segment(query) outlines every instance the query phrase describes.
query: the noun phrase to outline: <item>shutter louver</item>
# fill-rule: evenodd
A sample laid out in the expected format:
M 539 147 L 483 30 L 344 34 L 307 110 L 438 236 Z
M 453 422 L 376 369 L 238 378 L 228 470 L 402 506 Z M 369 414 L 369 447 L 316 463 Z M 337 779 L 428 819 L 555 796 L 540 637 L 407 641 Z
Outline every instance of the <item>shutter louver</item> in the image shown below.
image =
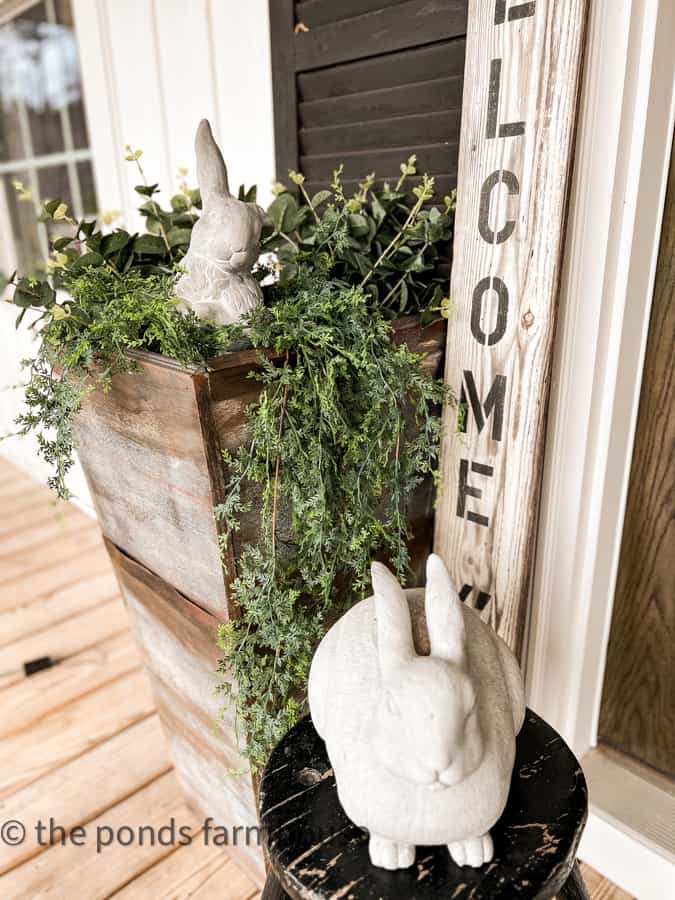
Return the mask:
M 338 164 L 344 163 L 343 181 L 348 191 L 355 189 L 366 174 L 375 170 L 379 181 L 398 179 L 400 163 L 415 153 L 419 171 L 435 176 L 438 195 L 448 194 L 456 183 L 467 13 L 467 0 L 340 0 L 270 0 L 277 167 L 278 179 L 285 181 L 289 167 L 304 172 L 310 193 L 328 185 Z

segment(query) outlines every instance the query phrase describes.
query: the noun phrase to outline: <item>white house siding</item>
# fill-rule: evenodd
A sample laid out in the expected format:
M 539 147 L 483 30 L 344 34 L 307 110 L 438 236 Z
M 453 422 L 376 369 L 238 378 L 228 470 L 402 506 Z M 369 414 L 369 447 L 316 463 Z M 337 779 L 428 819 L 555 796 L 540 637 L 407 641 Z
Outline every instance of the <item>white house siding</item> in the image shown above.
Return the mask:
M 231 186 L 259 184 L 259 202 L 269 201 L 274 173 L 274 145 L 269 24 L 266 0 L 101 0 L 72 0 L 79 44 L 86 108 L 100 210 L 118 210 L 127 227 L 139 227 L 136 211 L 139 199 L 132 188 L 140 182 L 135 166 L 123 160 L 126 143 L 143 150 L 142 162 L 149 182 L 160 182 L 165 200 L 175 191 L 178 167 L 189 169 L 188 183 L 196 183 L 192 137 L 201 117 L 210 118 L 228 166 Z M 15 384 L 20 378 L 19 360 L 31 354 L 31 340 L 25 332 L 17 334 L 14 328 L 15 310 L 3 304 L 0 308 L 0 386 Z M 34 442 L 14 437 L 0 444 L 0 453 L 42 480 L 49 469 L 38 459 Z M 0 391 L 0 434 L 9 431 L 20 408 L 22 392 L 14 390 Z M 73 489 L 86 507 L 88 501 L 82 473 L 77 469 L 72 476 Z M 0 239 L 0 265 L 12 270 L 11 248 Z M 0 208 L 0 234 L 6 233 Z

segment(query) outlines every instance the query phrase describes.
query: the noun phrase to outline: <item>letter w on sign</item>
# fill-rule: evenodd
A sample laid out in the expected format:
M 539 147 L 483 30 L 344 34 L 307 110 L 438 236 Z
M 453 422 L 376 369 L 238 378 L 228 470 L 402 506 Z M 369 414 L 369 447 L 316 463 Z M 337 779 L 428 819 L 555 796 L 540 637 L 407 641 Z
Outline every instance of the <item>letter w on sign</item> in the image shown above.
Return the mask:
M 436 521 L 435 543 L 464 599 L 482 611 L 517 654 L 521 653 L 534 551 L 547 398 L 570 167 L 579 84 L 587 0 L 470 0 L 458 180 L 458 198 L 451 291 L 457 313 L 449 319 L 446 380 L 462 403 L 461 435 L 454 410 L 446 410 L 446 430 L 442 458 L 443 491 Z

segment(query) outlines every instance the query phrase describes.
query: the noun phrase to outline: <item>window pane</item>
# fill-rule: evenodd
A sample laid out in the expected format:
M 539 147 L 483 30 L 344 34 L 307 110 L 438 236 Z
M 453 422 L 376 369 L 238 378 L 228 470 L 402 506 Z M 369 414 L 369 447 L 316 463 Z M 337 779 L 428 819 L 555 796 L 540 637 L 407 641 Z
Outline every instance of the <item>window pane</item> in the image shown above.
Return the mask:
M 40 201 L 46 201 L 50 199 L 60 198 L 70 206 L 72 206 L 72 200 L 68 176 L 68 172 L 66 166 L 61 165 L 40 169 L 38 172 Z
M 74 30 L 75 26 L 71 6 L 70 0 L 55 0 L 54 6 L 56 15 L 56 21 L 60 24 Z
M 21 135 L 17 106 L 13 102 L 2 103 L 2 86 L 0 82 L 0 161 L 22 159 L 26 155 Z M 2 51 L 2 36 L 0 32 L 0 54 Z M 0 70 L 2 63 L 0 61 Z
M 43 266 L 47 250 L 46 240 L 71 227 L 65 223 L 36 224 L 34 208 L 36 202 L 61 197 L 68 205 L 72 218 L 98 211 L 91 162 L 79 160 L 66 163 L 74 151 L 88 150 L 88 135 L 84 110 L 78 49 L 70 0 L 55 0 L 51 3 L 37 2 L 0 27 L 0 163 L 7 163 L 11 171 L 0 176 L 0 189 L 6 194 L 8 215 L 0 223 L 0 242 L 11 248 L 16 245 L 18 269 L 24 273 L 30 273 Z M 19 200 L 11 183 L 16 180 L 28 187 L 34 182 L 36 192 L 32 203 Z M 43 159 L 57 154 L 57 159 Z
M 2 183 L 1 187 L 5 195 L 17 257 L 17 270 L 23 274 L 32 274 L 44 267 L 44 253 L 39 241 L 37 220 L 33 200 L 21 200 L 14 186 L 14 182 L 19 182 L 28 187 L 28 173 L 24 171 L 18 171 L 1 177 Z
M 81 101 L 68 105 L 68 111 L 72 135 L 73 147 L 76 149 L 83 149 L 89 147 L 89 139 L 85 115 L 84 107 Z
M 82 92 L 78 50 L 69 3 L 62 2 L 57 5 L 57 21 L 49 22 L 44 2 L 33 6 L 0 28 L 0 111 L 4 120 L 11 112 L 24 128 L 28 146 L 17 144 L 8 149 L 8 139 L 3 140 L 5 159 L 23 158 L 61 152 L 69 149 L 67 131 L 64 135 L 63 112 L 67 109 L 72 119 L 70 123 L 75 147 L 87 147 L 87 135 L 82 104 Z M 2 131 L 7 133 L 9 122 L 3 122 Z
M 70 189 L 70 183 L 66 166 L 55 166 L 39 170 L 40 199 L 43 203 L 50 199 L 61 198 L 68 206 L 68 214 L 69 218 L 75 218 L 76 214 L 73 209 L 73 200 Z M 49 240 L 52 241 L 72 231 L 71 225 L 64 221 L 47 221 L 46 226 Z
M 97 198 L 95 189 L 93 168 L 90 162 L 80 162 L 77 167 L 80 186 L 83 210 L 85 215 L 92 216 L 96 214 L 98 210 Z
M 68 106 L 74 148 L 79 149 L 88 147 L 89 141 L 84 107 L 81 95 L 80 96 Z M 58 23 L 75 33 L 75 29 L 70 0 L 56 0 L 55 5 L 56 19 Z

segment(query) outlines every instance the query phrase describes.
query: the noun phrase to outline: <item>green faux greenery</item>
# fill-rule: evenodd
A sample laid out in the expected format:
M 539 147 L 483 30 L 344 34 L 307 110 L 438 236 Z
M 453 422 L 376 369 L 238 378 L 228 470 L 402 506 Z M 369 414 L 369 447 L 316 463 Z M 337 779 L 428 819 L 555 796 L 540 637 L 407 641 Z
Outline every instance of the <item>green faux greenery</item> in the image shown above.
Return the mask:
M 25 392 L 26 410 L 16 421 L 19 434 L 36 433 L 40 454 L 54 468 L 48 483 L 64 500 L 70 496 L 65 477 L 72 466 L 75 442 L 72 421 L 87 393 L 95 389 L 109 390 L 114 374 L 135 371 L 133 359 L 128 356 L 127 350 L 147 349 L 178 360 L 184 364 L 201 364 L 222 350 L 223 342 L 219 330 L 199 320 L 192 312 L 179 311 L 172 292 L 176 275 L 144 274 L 135 268 L 122 274 L 108 266 L 95 266 L 62 272 L 61 285 L 70 294 L 67 301 L 59 304 L 54 298 L 37 298 L 33 308 L 41 308 L 40 344 L 35 358 L 23 361 L 29 377 Z
M 12 302 L 18 309 L 17 328 L 30 312 L 32 327 L 39 331 L 40 341 L 36 356 L 23 362 L 29 380 L 25 389 L 26 411 L 16 419 L 17 434 L 36 433 L 39 453 L 54 469 L 47 483 L 65 500 L 70 496 L 65 479 L 72 465 L 75 441 L 72 422 L 87 393 L 95 388 L 108 390 L 114 373 L 134 371 L 134 362 L 125 354 L 128 350 L 143 349 L 160 353 L 186 364 L 202 364 L 223 350 L 224 344 L 218 328 L 201 321 L 190 311 L 179 311 L 174 288 L 201 204 L 199 191 L 188 188 L 183 175 L 180 192 L 171 198 L 170 209 L 162 209 L 154 198 L 159 186 L 148 184 L 140 162 L 141 152 L 128 149 L 127 160 L 137 167 L 142 183 L 135 188 L 142 201 L 139 211 L 145 221 L 146 233 L 139 234 L 120 229 L 105 234 L 95 220 L 73 221 L 60 197 L 44 202 L 39 219 L 71 232 L 54 239 L 46 275 L 39 277 L 11 277 L 3 283 L 14 287 Z M 16 183 L 20 197 L 26 194 L 24 186 Z
M 408 194 L 406 180 L 416 172 L 414 157 L 402 164 L 398 184 L 375 189 L 374 175 L 368 176 L 353 197 L 345 197 L 339 168 L 330 189 L 309 198 L 301 174 L 289 173 L 298 195 L 279 186 L 263 230 L 259 275 L 265 302 L 237 326 L 215 327 L 178 308 L 174 288 L 200 206 L 199 194 L 184 184 L 166 211 L 155 200 L 157 185 L 147 185 L 136 150 L 126 157 L 139 168 L 146 234 L 132 234 L 120 228 L 106 235 L 92 221 L 73 222 L 60 199 L 44 203 L 43 218 L 69 224 L 73 233 L 56 239 L 47 277 L 12 279 L 18 327 L 30 310 L 40 330 L 40 346 L 28 366 L 27 412 L 18 419 L 19 432 L 36 431 L 41 453 L 55 468 L 49 484 L 65 498 L 74 445 L 72 420 L 89 390 L 110 388 L 114 374 L 135 371 L 129 350 L 145 348 L 188 364 L 201 364 L 231 347 L 251 346 L 259 350 L 260 399 L 247 410 L 250 439 L 234 456 L 226 455 L 227 485 L 225 502 L 215 510 L 232 534 L 251 509 L 259 515 L 259 539 L 239 551 L 232 590 L 242 616 L 220 628 L 222 691 L 228 703 L 234 703 L 248 761 L 255 772 L 264 764 L 270 750 L 303 711 L 305 685 L 313 652 L 332 621 L 368 589 L 369 562 L 376 556 L 387 560 L 404 580 L 408 566 L 408 502 L 423 478 L 436 478 L 441 432 L 439 409 L 450 398 L 444 385 L 425 374 L 421 357 L 392 342 L 391 318 L 417 311 L 428 317 L 448 311 L 447 274 L 443 260 L 452 232 L 454 197 L 445 198 L 443 208 L 433 207 L 433 180 L 426 177 Z M 255 188 L 240 192 L 240 198 L 255 202 Z
M 201 204 L 200 193 L 188 187 L 182 170 L 180 192 L 173 196 L 166 210 L 155 199 L 159 185 L 148 183 L 140 161 L 141 152 L 127 147 L 127 160 L 137 168 L 141 182 L 136 188 L 147 232 L 140 234 L 118 229 L 106 234 L 94 220 L 72 220 L 60 197 L 44 202 L 40 219 L 71 230 L 55 239 L 46 276 L 3 279 L 3 287 L 14 286 L 12 302 L 18 309 L 17 328 L 30 311 L 32 327 L 40 328 L 40 346 L 35 358 L 24 362 L 29 379 L 25 392 L 27 411 L 17 419 L 18 433 L 36 432 L 39 452 L 54 468 L 49 483 L 63 499 L 69 496 L 65 478 L 73 463 L 74 439 L 72 421 L 87 391 L 97 386 L 106 390 L 114 373 L 134 369 L 123 350 L 135 348 L 158 352 L 183 362 L 200 364 L 224 350 L 228 340 L 222 330 L 197 320 L 191 313 L 179 312 L 173 291 Z M 331 189 L 309 198 L 304 188 L 304 177 L 291 171 L 290 178 L 300 189 L 299 199 L 280 185 L 269 209 L 261 240 L 263 254 L 276 251 L 275 271 L 279 285 L 292 291 L 300 267 L 329 278 L 336 287 L 361 286 L 371 306 L 386 317 L 420 310 L 428 317 L 447 312 L 449 301 L 443 294 L 449 278 L 438 266 L 452 231 L 454 197 L 445 197 L 443 210 L 427 205 L 433 198 L 433 183 L 426 176 L 410 195 L 404 191 L 407 178 L 416 173 L 414 156 L 401 165 L 401 175 L 394 188 L 374 189 L 374 174 L 368 175 L 353 197 L 345 197 L 338 168 Z M 266 304 L 277 302 L 278 288 L 262 285 Z M 257 188 L 241 189 L 238 197 L 255 203 Z M 21 196 L 32 199 L 20 183 L 15 184 Z M 259 273 L 261 280 L 267 271 L 263 263 Z
M 391 329 L 382 312 L 371 308 L 366 292 L 301 269 L 291 292 L 279 287 L 277 302 L 253 311 L 232 337 L 246 337 L 257 348 L 272 348 L 283 360 L 274 362 L 261 354 L 258 378 L 263 388 L 259 400 L 249 409 L 250 442 L 233 457 L 225 456 L 230 474 L 226 500 L 216 513 L 236 532 L 242 514 L 254 505 L 260 516 L 260 540 L 243 548 L 236 562 L 237 576 L 231 588 L 242 616 L 220 627 L 219 639 L 224 655 L 221 665 L 224 695 L 236 705 L 237 718 L 247 739 L 244 752 L 255 772 L 263 765 L 272 747 L 295 722 L 300 713 L 311 657 L 332 618 L 362 596 L 368 585 L 370 560 L 383 556 L 405 577 L 409 560 L 406 542 L 410 537 L 406 513 L 411 493 L 424 477 L 435 474 L 441 438 L 438 408 L 447 394 L 443 385 L 423 372 L 421 357 L 393 343 Z
M 282 284 L 290 283 L 301 265 L 328 269 L 335 284 L 363 287 L 372 302 L 392 317 L 429 310 L 446 310 L 448 285 L 447 256 L 451 242 L 456 195 L 444 197 L 442 206 L 423 206 L 434 194 L 411 194 L 406 191 L 407 178 L 416 174 L 416 157 L 412 156 L 400 166 L 401 175 L 393 187 L 386 181 L 381 188 L 375 188 L 375 172 L 368 175 L 352 197 L 346 198 L 341 180 L 342 166 L 335 172 L 330 190 L 323 190 L 309 198 L 302 173 L 289 172 L 289 178 L 300 190 L 299 198 L 281 185 L 277 186 L 278 195 L 268 209 L 268 221 L 262 233 L 262 250 L 274 250 L 282 266 L 280 278 Z

